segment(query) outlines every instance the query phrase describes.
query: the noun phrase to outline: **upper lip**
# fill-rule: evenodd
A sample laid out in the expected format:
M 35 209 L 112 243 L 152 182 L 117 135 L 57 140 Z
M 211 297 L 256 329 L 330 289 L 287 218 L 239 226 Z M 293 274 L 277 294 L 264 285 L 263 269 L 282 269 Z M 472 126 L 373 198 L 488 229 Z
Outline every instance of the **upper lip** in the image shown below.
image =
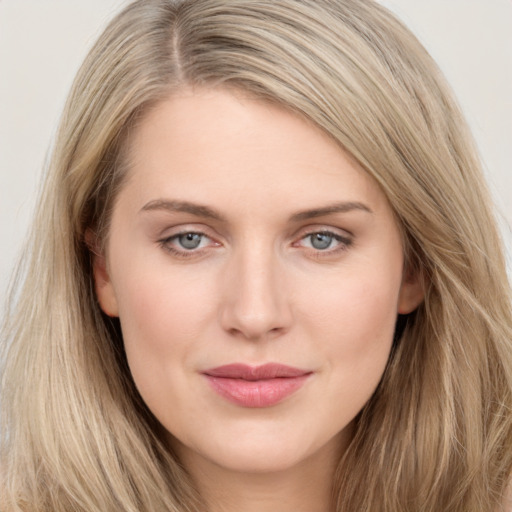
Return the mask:
M 206 375 L 213 377 L 240 379 L 251 381 L 263 380 L 277 378 L 290 378 L 304 376 L 313 372 L 277 363 L 269 363 L 258 366 L 254 366 L 238 363 L 233 363 L 210 369 L 203 372 Z

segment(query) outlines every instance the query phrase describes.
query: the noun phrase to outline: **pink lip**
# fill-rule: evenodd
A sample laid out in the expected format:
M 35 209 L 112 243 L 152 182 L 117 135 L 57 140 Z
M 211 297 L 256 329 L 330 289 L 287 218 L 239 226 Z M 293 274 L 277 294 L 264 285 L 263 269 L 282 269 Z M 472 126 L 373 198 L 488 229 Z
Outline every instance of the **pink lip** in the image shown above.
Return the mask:
M 313 372 L 275 363 L 269 363 L 261 366 L 253 367 L 248 365 L 235 363 L 214 368 L 203 372 L 209 383 L 216 392 L 231 402 L 243 407 L 258 408 L 268 407 L 277 404 L 298 390 Z

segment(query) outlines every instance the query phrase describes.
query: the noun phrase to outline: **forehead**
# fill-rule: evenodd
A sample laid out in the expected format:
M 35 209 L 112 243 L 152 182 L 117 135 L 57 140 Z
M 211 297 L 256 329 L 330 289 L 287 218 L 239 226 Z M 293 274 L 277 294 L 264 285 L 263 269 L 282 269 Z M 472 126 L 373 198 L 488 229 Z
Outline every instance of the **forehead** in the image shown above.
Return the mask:
M 174 94 L 151 109 L 140 123 L 132 135 L 129 146 L 130 167 L 128 184 L 138 203 L 167 196 L 180 200 L 193 200 L 207 205 L 213 201 L 221 202 L 223 207 L 242 201 L 250 208 L 268 208 L 272 205 L 306 208 L 314 207 L 323 202 L 366 200 L 381 208 L 387 201 L 373 179 L 330 137 L 312 123 L 279 106 L 255 99 L 239 92 L 223 90 L 195 90 L 185 89 Z

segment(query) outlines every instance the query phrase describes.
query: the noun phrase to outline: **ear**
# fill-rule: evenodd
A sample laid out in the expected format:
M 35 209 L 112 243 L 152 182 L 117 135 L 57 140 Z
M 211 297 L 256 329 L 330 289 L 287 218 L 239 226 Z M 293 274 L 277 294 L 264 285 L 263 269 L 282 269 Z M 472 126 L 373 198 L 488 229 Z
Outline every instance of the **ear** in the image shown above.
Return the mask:
M 400 314 L 408 314 L 414 311 L 421 304 L 424 299 L 425 293 L 425 285 L 423 275 L 421 272 L 415 269 L 408 269 L 404 269 L 404 273 L 399 295 L 397 312 Z
M 100 247 L 97 236 L 92 230 L 88 229 L 85 235 L 85 241 L 91 253 L 92 266 L 95 285 L 95 290 L 98 301 L 103 312 L 110 317 L 118 317 L 118 305 L 111 279 L 110 278 L 105 257 L 104 252 Z

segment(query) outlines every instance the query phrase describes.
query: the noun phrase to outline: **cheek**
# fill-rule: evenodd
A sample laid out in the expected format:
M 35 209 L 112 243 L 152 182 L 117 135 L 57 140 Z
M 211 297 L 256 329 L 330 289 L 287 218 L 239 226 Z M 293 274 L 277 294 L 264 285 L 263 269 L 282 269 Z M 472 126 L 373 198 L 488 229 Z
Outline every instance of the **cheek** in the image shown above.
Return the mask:
M 316 287 L 317 293 L 311 294 L 303 299 L 307 304 L 303 311 L 303 316 L 313 329 L 315 324 L 319 330 L 326 330 L 332 332 L 332 337 L 344 340 L 355 348 L 369 344 L 379 343 L 380 339 L 387 339 L 393 331 L 397 315 L 397 304 L 400 287 L 401 276 L 400 272 L 391 273 L 388 269 L 387 273 L 382 273 L 369 271 L 363 272 L 348 271 L 342 276 L 333 280 L 322 288 L 318 282 Z M 315 289 L 309 285 L 308 290 Z
M 318 350 L 326 364 L 324 368 L 321 393 L 326 395 L 315 404 L 315 413 L 327 430 L 327 436 L 334 436 L 343 431 L 361 411 L 374 393 L 383 375 L 390 353 L 396 316 L 396 293 L 390 293 L 386 286 L 380 290 L 374 286 L 369 286 L 361 279 L 352 281 L 345 280 L 344 287 L 335 293 L 327 294 L 317 304 L 316 309 L 311 309 L 310 313 L 323 320 L 320 324 L 325 327 L 315 330 Z M 311 325 L 320 325 L 317 321 L 312 320 Z
M 116 293 L 119 305 L 119 314 L 122 322 L 126 327 L 126 331 L 132 331 L 141 334 L 147 332 L 159 333 L 169 341 L 172 338 L 179 338 L 179 333 L 184 335 L 200 328 L 201 323 L 209 314 L 209 310 L 213 304 L 212 298 L 215 294 L 216 285 L 213 277 L 207 273 L 173 267 L 166 262 L 165 257 L 140 264 L 133 260 L 121 278 L 117 280 Z
M 388 359 L 392 343 L 397 315 L 397 302 L 401 276 L 400 271 L 394 274 L 388 271 L 387 275 L 376 272 L 358 273 L 340 280 L 339 286 L 332 286 L 323 293 L 315 295 L 314 300 L 309 300 L 309 307 L 304 309 L 304 324 L 309 333 L 308 338 L 317 340 L 317 350 L 328 363 L 330 379 L 332 383 L 333 399 L 343 400 L 355 414 L 366 403 L 380 380 Z
M 119 311 L 125 349 L 129 365 L 135 382 L 149 406 L 152 401 L 152 396 L 161 393 L 161 386 L 179 378 L 188 367 L 189 370 L 193 362 L 190 357 L 195 349 L 203 331 L 214 315 L 214 303 L 213 296 L 216 284 L 211 281 L 181 272 L 172 272 L 164 268 L 142 266 L 127 273 L 117 288 Z M 158 389 L 153 389 L 158 382 Z
M 354 338 L 359 340 L 361 347 L 381 344 L 391 340 L 397 316 L 397 304 L 399 289 L 398 280 L 389 280 L 384 275 L 382 279 L 356 281 L 347 283 L 347 292 L 349 297 L 341 316 L 346 332 Z

